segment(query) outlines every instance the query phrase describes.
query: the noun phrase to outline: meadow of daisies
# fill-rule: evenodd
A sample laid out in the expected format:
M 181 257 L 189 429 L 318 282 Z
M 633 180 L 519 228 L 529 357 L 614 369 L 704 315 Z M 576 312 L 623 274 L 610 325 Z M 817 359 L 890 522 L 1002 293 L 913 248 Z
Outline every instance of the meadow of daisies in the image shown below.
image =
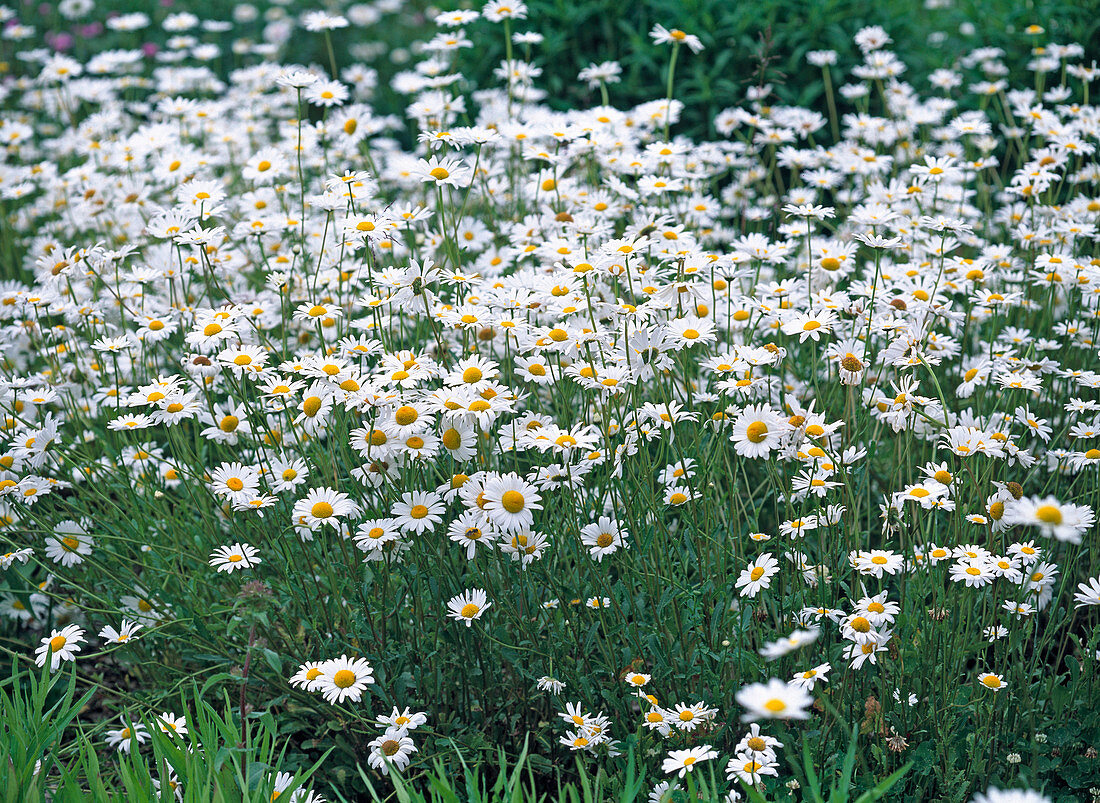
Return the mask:
M 73 34 L 46 33 L 32 5 L 0 6 L 0 517 L 1 787 L 6 800 L 605 800 L 928 800 L 1027 803 L 1100 800 L 1100 565 L 1095 514 L 1100 503 L 1100 178 L 1095 50 L 1049 36 L 1042 20 L 1015 34 L 1018 52 L 978 45 L 917 76 L 883 27 L 852 25 L 845 50 L 811 49 L 788 83 L 824 86 L 824 102 L 808 108 L 781 103 L 763 74 L 690 138 L 676 72 L 716 50 L 669 18 L 644 43 L 662 61 L 645 104 L 616 104 L 622 64 L 596 60 L 578 74 L 595 102 L 563 111 L 539 84 L 546 53 L 537 13 L 512 0 L 427 10 L 421 35 L 386 79 L 345 45 L 412 12 L 400 2 L 334 3 L 325 11 L 248 4 L 111 13 L 88 0 L 62 0 L 53 10 Z M 468 76 L 490 41 L 507 54 L 479 83 Z

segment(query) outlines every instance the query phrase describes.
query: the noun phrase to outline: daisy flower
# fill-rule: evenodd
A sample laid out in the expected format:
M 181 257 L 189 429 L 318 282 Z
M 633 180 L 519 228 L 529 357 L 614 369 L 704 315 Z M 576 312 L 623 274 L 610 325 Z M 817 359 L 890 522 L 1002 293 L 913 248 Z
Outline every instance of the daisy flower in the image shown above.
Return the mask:
M 490 525 L 479 511 L 467 511 L 448 526 L 448 534 L 451 541 L 465 547 L 467 560 L 473 560 L 479 546 L 490 549 L 495 539 L 495 535 Z
M 726 769 L 727 780 L 739 779 L 745 783 L 752 785 L 760 784 L 763 775 L 778 776 L 778 765 L 764 754 L 741 752 L 728 762 Z
M 391 507 L 391 516 L 394 523 L 400 530 L 415 534 L 419 534 L 432 529 L 441 521 L 447 507 L 438 494 L 432 492 L 414 491 L 401 494 L 401 499 Z
M 489 478 L 484 484 L 482 491 L 485 512 L 493 523 L 503 532 L 508 533 L 529 529 L 533 526 L 533 510 L 542 509 L 541 496 L 535 487 L 514 473 Z
M 305 498 L 296 501 L 292 514 L 293 522 L 307 526 L 312 532 L 325 525 L 338 529 L 341 525 L 341 517 L 355 517 L 358 513 L 358 506 L 345 494 L 328 488 L 310 489 Z
M 662 771 L 667 774 L 676 774 L 682 779 L 688 772 L 692 772 L 698 763 L 718 758 L 718 753 L 709 745 L 703 744 L 684 750 L 671 750 L 662 763 Z
M 1005 682 L 1003 676 L 988 672 L 978 674 L 977 679 L 982 686 L 995 692 L 1005 688 L 1007 684 Z
M 325 662 L 322 666 L 322 674 L 317 684 L 317 689 L 329 703 L 336 704 L 348 699 L 352 702 L 358 702 L 367 686 L 375 683 L 372 666 L 363 658 L 349 659 L 346 655 Z
M 779 448 L 784 434 L 790 430 L 790 425 L 787 420 L 766 406 L 758 405 L 750 405 L 743 410 L 734 421 L 729 439 L 734 443 L 737 454 L 753 459 L 767 456 L 770 452 Z
M 1090 578 L 1085 582 L 1078 584 L 1078 590 L 1074 596 L 1077 607 L 1100 605 L 1100 577 L 1095 578 Z
M 633 672 L 628 672 L 623 679 L 630 686 L 637 688 L 644 686 L 649 683 L 651 676 L 648 674 Z
M 748 565 L 738 576 L 735 585 L 742 597 L 755 597 L 761 590 L 769 587 L 773 576 L 779 572 L 779 562 L 769 553 L 764 553 Z
M 137 632 L 143 625 L 123 619 L 119 628 L 117 629 L 109 625 L 102 628 L 99 632 L 99 637 L 109 644 L 120 644 L 137 639 Z
M 484 611 L 493 604 L 487 601 L 487 593 L 481 589 L 472 589 L 454 597 L 448 602 L 448 616 L 457 620 L 465 622 L 467 627 L 472 626 L 473 621 L 480 618 Z
M 413 730 L 422 725 L 426 724 L 428 718 L 426 714 L 422 712 L 413 712 L 408 707 L 401 709 L 394 707 L 390 715 L 382 715 L 376 720 L 379 725 L 397 728 L 402 728 L 406 730 Z
M 144 744 L 150 737 L 148 730 L 143 724 L 131 724 L 123 720 L 123 728 L 106 731 L 106 739 L 107 745 L 121 753 L 130 753 L 135 742 L 139 745 Z
M 589 524 L 582 528 L 580 533 L 582 544 L 589 549 L 590 555 L 599 562 L 607 555 L 612 554 L 620 548 L 625 548 L 626 544 L 624 540 L 625 532 L 621 531 L 618 523 L 609 517 L 603 516 L 598 519 L 596 523 Z
M 756 683 L 743 687 L 736 695 L 736 701 L 747 711 L 741 718 L 746 722 L 758 719 L 805 719 L 809 717 L 809 709 L 814 699 L 803 689 L 796 686 L 792 686 L 776 678 L 772 678 L 766 683 Z
M 1095 515 L 1089 506 L 1062 503 L 1053 497 L 1042 498 L 1024 497 L 1009 505 L 1005 515 L 1011 524 L 1031 526 L 1037 527 L 1042 535 L 1073 543 L 1080 543 L 1082 534 L 1095 524 Z
M 295 673 L 288 681 L 291 686 L 304 689 L 307 691 L 315 691 L 319 690 L 323 682 L 324 676 L 324 662 L 311 662 L 300 665 Z
M 405 769 L 411 761 L 411 754 L 417 752 L 416 746 L 405 730 L 401 728 L 389 728 L 386 732 L 369 743 L 368 763 L 371 768 L 380 769 L 387 766 L 391 766 L 398 771 Z
M 50 636 L 41 638 L 40 646 L 36 649 L 35 658 L 37 666 L 44 666 L 48 656 L 50 660 L 50 671 L 56 671 L 62 661 L 71 661 L 75 660 L 76 653 L 81 650 L 81 645 L 84 639 L 84 631 L 75 624 L 71 624 L 60 630 L 52 630 Z
M 81 524 L 71 520 L 66 520 L 56 526 L 54 534 L 46 538 L 45 555 L 56 563 L 60 563 L 64 568 L 80 564 L 93 551 L 94 541 Z
M 697 53 L 705 48 L 698 36 L 688 34 L 676 28 L 668 29 L 658 23 L 654 25 L 649 35 L 655 44 L 671 44 L 675 46 L 686 45 L 693 53 Z
M 428 160 L 421 159 L 411 172 L 423 182 L 433 184 L 438 187 L 449 185 L 455 187 L 463 187 L 470 183 L 472 176 L 472 170 L 461 161 L 453 158 L 446 158 L 440 159 L 434 155 Z
M 258 550 L 247 544 L 238 543 L 219 547 L 210 554 L 209 564 L 219 572 L 232 573 L 237 570 L 253 568 L 263 561 L 258 556 Z
M 546 691 L 555 694 L 560 694 L 566 687 L 566 683 L 549 676 L 543 676 L 537 679 L 537 688 L 542 691 Z

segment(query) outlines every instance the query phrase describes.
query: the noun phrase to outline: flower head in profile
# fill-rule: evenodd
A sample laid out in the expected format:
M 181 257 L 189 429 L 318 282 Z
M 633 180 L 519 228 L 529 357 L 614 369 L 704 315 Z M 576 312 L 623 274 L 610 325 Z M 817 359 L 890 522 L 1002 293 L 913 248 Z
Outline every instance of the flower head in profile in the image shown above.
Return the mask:
M 99 632 L 98 636 L 108 644 L 123 644 L 138 638 L 137 632 L 143 625 L 123 619 L 119 628 L 108 625 L 103 627 Z
M 252 568 L 262 562 L 258 555 L 258 550 L 250 545 L 238 543 L 219 547 L 211 553 L 209 563 L 219 572 L 231 573 L 238 570 Z
M 484 18 L 491 22 L 500 22 L 507 19 L 526 19 L 528 10 L 526 4 L 517 0 L 490 0 L 483 7 L 481 13 Z
M 718 758 L 718 752 L 709 745 L 703 744 L 684 750 L 672 750 L 663 761 L 661 770 L 667 774 L 675 773 L 681 778 L 695 769 L 698 764 Z
M 673 46 L 686 45 L 694 54 L 703 50 L 704 46 L 698 37 L 675 28 L 668 29 L 658 23 L 654 25 L 649 35 L 656 44 L 672 44 Z

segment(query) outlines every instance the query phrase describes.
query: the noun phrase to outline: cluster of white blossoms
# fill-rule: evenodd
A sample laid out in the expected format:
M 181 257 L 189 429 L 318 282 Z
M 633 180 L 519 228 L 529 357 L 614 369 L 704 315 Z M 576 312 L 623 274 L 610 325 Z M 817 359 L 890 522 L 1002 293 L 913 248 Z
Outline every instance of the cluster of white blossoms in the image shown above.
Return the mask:
M 662 771 L 680 775 L 724 754 L 731 794 L 781 776 L 778 741 L 757 723 L 792 729 L 814 712 L 814 691 L 867 696 L 867 676 L 885 670 L 887 715 L 869 734 L 902 751 L 904 726 L 933 692 L 913 671 L 953 633 L 977 634 L 935 682 L 1005 699 L 1022 673 L 1046 670 L 1014 656 L 1097 658 L 1069 639 L 1068 607 L 1096 627 L 1095 507 L 1100 486 L 1100 165 L 1094 157 L 1100 122 L 1082 46 L 1046 43 L 1022 66 L 983 46 L 912 84 L 884 29 L 862 28 L 853 39 L 860 58 L 838 90 L 845 114 L 784 105 L 764 83 L 712 120 L 718 138 L 699 142 L 676 132 L 688 108 L 674 96 L 673 65 L 705 49 L 701 37 L 657 24 L 649 36 L 671 56 L 668 96 L 619 109 L 607 97 L 623 72 L 617 63 L 592 64 L 580 76 L 603 103 L 558 112 L 539 86 L 538 35 L 523 3 L 491 0 L 480 10 L 448 11 L 386 89 L 405 101 L 405 119 L 376 109 L 377 72 L 365 63 L 330 68 L 294 63 L 293 26 L 328 37 L 395 10 L 387 3 L 273 19 L 267 44 L 239 46 L 244 65 L 218 76 L 197 19 L 166 17 L 173 44 L 159 58 L 121 48 L 80 60 L 40 47 L 15 54 L 25 77 L 0 79 L 0 176 L 5 280 L 0 285 L 0 571 L 0 612 L 44 667 L 146 649 L 170 671 L 190 671 L 155 651 L 166 630 L 185 641 L 194 620 L 247 614 L 210 600 L 275 598 L 257 637 L 223 649 L 237 662 L 258 643 L 299 670 L 269 678 L 280 694 L 363 719 L 368 697 L 403 706 L 393 683 L 459 719 L 533 684 L 550 694 L 620 679 L 638 691 L 567 704 L 561 745 L 590 756 L 619 753 L 611 716 L 584 710 L 598 701 L 641 717 L 637 734 L 666 754 Z M 370 767 L 407 769 L 419 752 L 411 734 L 428 716 L 395 707 L 367 747 Z M 509 47 L 492 86 L 471 88 L 462 77 L 463 54 L 503 30 Z M 699 702 L 663 705 L 642 687 L 673 681 L 669 655 L 678 649 L 710 680 L 675 675 Z M 432 681 L 437 656 L 477 669 L 477 692 L 459 680 Z M 837 52 L 813 51 L 810 72 L 839 73 Z M 149 736 L 126 723 L 111 739 L 124 751 Z M 143 30 L 148 14 L 114 16 L 113 31 Z M 4 9 L 6 40 L 34 37 Z M 1025 66 L 1035 85 L 1013 85 L 1005 75 Z M 979 800 L 1016 800 L 993 789 Z

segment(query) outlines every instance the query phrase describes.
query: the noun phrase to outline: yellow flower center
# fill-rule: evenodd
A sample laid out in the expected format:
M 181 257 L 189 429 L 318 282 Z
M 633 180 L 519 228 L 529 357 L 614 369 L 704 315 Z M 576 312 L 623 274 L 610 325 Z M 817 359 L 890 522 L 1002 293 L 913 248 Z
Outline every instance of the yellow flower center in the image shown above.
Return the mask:
M 1035 514 L 1038 519 L 1046 524 L 1059 525 L 1063 522 L 1063 517 L 1062 513 L 1058 507 L 1051 505 L 1045 505 L 1037 508 Z
M 755 421 L 748 425 L 746 432 L 746 436 L 748 440 L 754 443 L 761 443 L 767 438 L 768 432 L 768 427 L 763 421 Z
M 525 505 L 525 501 L 524 496 L 520 492 L 513 490 L 509 490 L 502 495 L 501 502 L 501 506 L 510 513 L 516 514 L 523 510 Z
M 333 682 L 338 688 L 345 689 L 353 685 L 356 681 L 356 676 L 353 671 L 346 669 L 341 669 L 336 672 L 333 677 Z

